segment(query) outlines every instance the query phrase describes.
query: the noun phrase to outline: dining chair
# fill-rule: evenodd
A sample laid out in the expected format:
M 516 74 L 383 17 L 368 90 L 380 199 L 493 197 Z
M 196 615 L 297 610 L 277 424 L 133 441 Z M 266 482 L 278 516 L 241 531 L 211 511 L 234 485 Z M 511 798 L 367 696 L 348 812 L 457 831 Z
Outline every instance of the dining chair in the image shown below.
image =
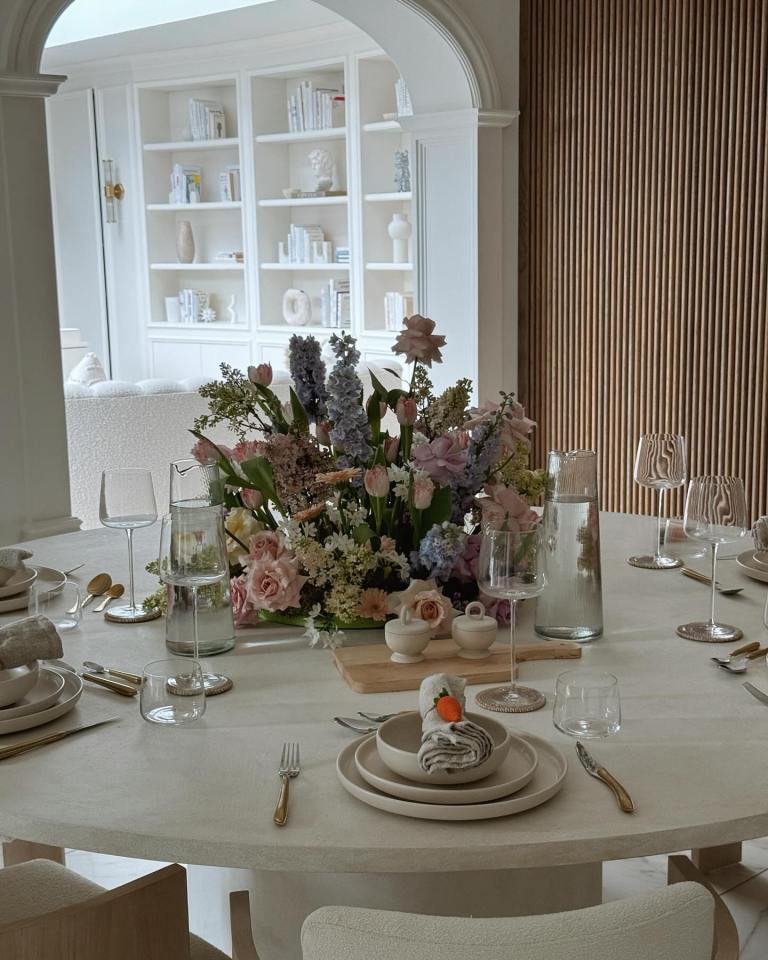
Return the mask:
M 230 960 L 226 955 L 205 941 L 189 933 L 187 906 L 186 871 L 180 865 L 171 865 L 113 890 L 107 890 L 57 863 L 39 859 L 0 869 L 0 957 L 15 960 Z M 233 916 L 233 927 L 237 924 L 238 960 L 259 960 L 250 935 L 250 921 Z M 236 907 L 243 904 L 242 898 L 232 897 Z
M 564 913 L 492 919 L 427 916 L 352 907 L 323 907 L 310 914 L 302 928 L 303 960 L 466 960 L 469 955 L 475 960 L 662 960 L 737 960 L 739 949 L 735 924 L 725 905 L 686 856 L 669 857 L 669 882 L 674 885 L 649 894 Z

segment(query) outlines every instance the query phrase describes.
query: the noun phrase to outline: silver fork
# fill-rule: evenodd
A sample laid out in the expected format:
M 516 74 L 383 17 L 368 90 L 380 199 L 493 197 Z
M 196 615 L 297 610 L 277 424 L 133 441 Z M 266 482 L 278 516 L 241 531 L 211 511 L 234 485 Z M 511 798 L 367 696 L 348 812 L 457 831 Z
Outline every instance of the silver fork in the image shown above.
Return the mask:
M 273 822 L 280 827 L 287 823 L 290 779 L 297 777 L 300 772 L 299 744 L 297 742 L 291 743 L 285 742 L 283 748 L 278 772 L 281 782 L 281 789 L 273 817 Z

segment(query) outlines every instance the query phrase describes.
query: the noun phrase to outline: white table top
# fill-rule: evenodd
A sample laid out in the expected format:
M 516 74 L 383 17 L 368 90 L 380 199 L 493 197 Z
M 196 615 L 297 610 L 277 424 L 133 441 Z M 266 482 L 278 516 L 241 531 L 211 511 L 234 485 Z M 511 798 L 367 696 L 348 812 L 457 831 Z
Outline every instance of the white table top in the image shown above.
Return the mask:
M 416 693 L 361 695 L 346 687 L 326 651 L 307 649 L 294 628 L 259 627 L 240 638 L 234 652 L 206 662 L 235 679 L 234 691 L 209 701 L 205 717 L 197 724 L 169 729 L 144 722 L 137 703 L 88 685 L 75 712 L 56 723 L 61 726 L 117 714 L 121 721 L 3 763 L 0 767 L 0 835 L 125 856 L 224 866 L 306 871 L 395 872 L 481 869 L 591 862 L 719 844 L 768 834 L 768 709 L 743 691 L 740 678 L 713 667 L 708 657 L 730 647 L 687 642 L 675 636 L 675 625 L 707 615 L 708 589 L 676 572 L 643 571 L 626 565 L 625 556 L 651 539 L 650 519 L 603 514 L 602 529 L 606 633 L 603 639 L 585 647 L 582 664 L 615 672 L 620 682 L 624 721 L 619 735 L 594 745 L 597 756 L 630 789 L 638 809 L 632 817 L 621 813 L 607 788 L 588 777 L 576 759 L 573 740 L 553 729 L 551 711 L 555 677 L 574 663 L 542 661 L 522 665 L 520 678 L 547 693 L 550 702 L 539 712 L 502 720 L 512 727 L 549 737 L 565 750 L 570 766 L 563 792 L 543 807 L 510 818 L 472 823 L 438 823 L 401 818 L 369 808 L 346 793 L 336 778 L 335 757 L 353 735 L 331 722 L 332 715 L 416 707 Z M 86 611 L 81 627 L 64 635 L 65 659 L 78 665 L 85 657 L 140 672 L 144 662 L 165 656 L 163 621 L 131 626 L 106 623 L 100 615 Z M 125 541 L 116 531 L 94 530 L 33 542 L 36 562 L 63 568 L 87 560 L 78 576 L 82 584 L 102 569 L 125 581 Z M 719 579 L 746 587 L 738 598 L 718 598 L 721 617 L 744 628 L 745 639 L 768 640 L 760 618 L 767 588 L 743 575 L 732 560 L 722 563 Z M 301 741 L 302 775 L 293 782 L 289 825 L 281 830 L 271 823 L 278 787 L 275 772 L 283 740 Z M 155 553 L 158 531 L 154 528 L 137 532 L 137 569 Z M 768 691 L 768 668 L 762 659 L 750 667 L 750 679 Z M 532 639 L 531 604 L 521 614 L 519 639 Z M 138 584 L 149 589 L 151 581 L 141 574 Z M 468 688 L 470 706 L 479 687 Z

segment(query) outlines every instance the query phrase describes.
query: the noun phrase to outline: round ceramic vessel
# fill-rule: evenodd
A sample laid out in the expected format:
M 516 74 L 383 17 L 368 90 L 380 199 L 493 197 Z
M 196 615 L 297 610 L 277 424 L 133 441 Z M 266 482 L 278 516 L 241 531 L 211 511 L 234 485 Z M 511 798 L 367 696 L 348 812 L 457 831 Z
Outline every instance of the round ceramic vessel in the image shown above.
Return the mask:
M 39 664 L 36 660 L 27 664 L 5 670 L 0 671 L 0 707 L 4 707 L 15 703 L 24 697 L 37 684 L 39 671 Z
M 410 609 L 404 607 L 397 619 L 385 623 L 385 643 L 392 652 L 391 661 L 395 663 L 417 663 L 424 659 L 423 652 L 430 641 L 431 635 L 429 624 L 422 619 L 413 617 Z
M 476 660 L 487 658 L 490 654 L 489 648 L 497 638 L 497 622 L 494 617 L 486 616 L 484 605 L 477 600 L 467 605 L 464 615 L 455 618 L 452 624 L 452 636 L 460 650 L 458 654 L 461 658 Z
M 468 713 L 465 717 L 486 730 L 493 742 L 493 749 L 490 757 L 483 763 L 473 769 L 449 773 L 441 771 L 428 773 L 421 768 L 418 758 L 422 735 L 422 719 L 417 710 L 396 716 L 381 724 L 377 732 L 377 748 L 381 759 L 390 770 L 408 780 L 422 783 L 448 785 L 475 782 L 495 772 L 507 756 L 511 741 L 511 734 L 501 723 L 489 717 Z

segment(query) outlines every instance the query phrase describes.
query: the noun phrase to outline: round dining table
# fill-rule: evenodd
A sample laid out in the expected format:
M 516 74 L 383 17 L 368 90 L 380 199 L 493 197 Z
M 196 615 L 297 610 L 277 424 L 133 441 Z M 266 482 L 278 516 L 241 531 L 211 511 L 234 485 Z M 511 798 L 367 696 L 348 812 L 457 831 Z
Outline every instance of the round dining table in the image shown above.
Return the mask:
M 574 740 L 553 727 L 552 712 L 556 676 L 580 662 L 545 660 L 522 663 L 519 679 L 547 694 L 547 706 L 534 713 L 494 716 L 512 729 L 549 738 L 566 754 L 569 767 L 562 790 L 547 804 L 514 816 L 484 821 L 444 822 L 409 819 L 371 808 L 347 793 L 337 778 L 336 758 L 356 735 L 332 722 L 335 715 L 416 709 L 417 691 L 360 695 L 348 687 L 326 649 L 309 648 L 300 628 L 264 624 L 238 632 L 235 649 L 203 663 L 235 681 L 232 691 L 209 699 L 203 719 L 184 726 L 162 726 L 142 720 L 137 698 L 128 699 L 88 684 L 75 711 L 44 728 L 52 730 L 114 716 L 116 721 L 0 764 L 0 834 L 33 842 L 188 865 L 192 910 L 221 915 L 227 889 L 251 887 L 256 941 L 264 960 L 300 957 L 296 925 L 318 902 L 392 905 L 415 912 L 519 913 L 548 911 L 599 902 L 602 861 L 722 845 L 768 834 L 768 708 L 743 689 L 744 676 L 732 675 L 709 661 L 735 645 L 693 643 L 675 635 L 676 625 L 708 616 L 709 588 L 674 571 L 652 571 L 631 567 L 625 559 L 653 539 L 651 518 L 602 513 L 601 528 L 605 631 L 601 638 L 583 646 L 580 664 L 618 677 L 622 714 L 620 733 L 590 744 L 597 758 L 628 788 L 637 808 L 633 814 L 622 813 L 609 789 L 588 775 L 577 760 Z M 166 656 L 163 619 L 133 625 L 113 623 L 86 607 L 79 627 L 63 634 L 64 660 L 79 666 L 86 658 L 141 674 L 143 664 Z M 115 530 L 95 529 L 30 542 L 34 563 L 64 569 L 85 562 L 74 577 L 82 585 L 102 570 L 127 583 L 125 540 Z M 762 618 L 767 586 L 746 577 L 732 557 L 720 561 L 719 580 L 744 588 L 737 596 L 718 596 L 718 615 L 742 628 L 745 640 L 768 641 Z M 301 774 L 292 782 L 288 824 L 281 828 L 273 824 L 281 749 L 285 740 L 301 743 Z M 142 567 L 157 554 L 158 528 L 136 531 L 137 588 L 144 593 L 158 586 Z M 520 611 L 518 640 L 534 641 L 532 602 Z M 750 665 L 748 679 L 768 693 L 768 667 L 763 657 Z M 382 642 L 382 632 L 355 633 L 354 642 Z M 481 686 L 466 689 L 470 710 Z M 724 552 L 733 555 L 750 547 L 746 540 Z M 2 737 L 2 745 L 31 735 L 21 733 Z M 0 626 L 21 616 L 0 615 Z

